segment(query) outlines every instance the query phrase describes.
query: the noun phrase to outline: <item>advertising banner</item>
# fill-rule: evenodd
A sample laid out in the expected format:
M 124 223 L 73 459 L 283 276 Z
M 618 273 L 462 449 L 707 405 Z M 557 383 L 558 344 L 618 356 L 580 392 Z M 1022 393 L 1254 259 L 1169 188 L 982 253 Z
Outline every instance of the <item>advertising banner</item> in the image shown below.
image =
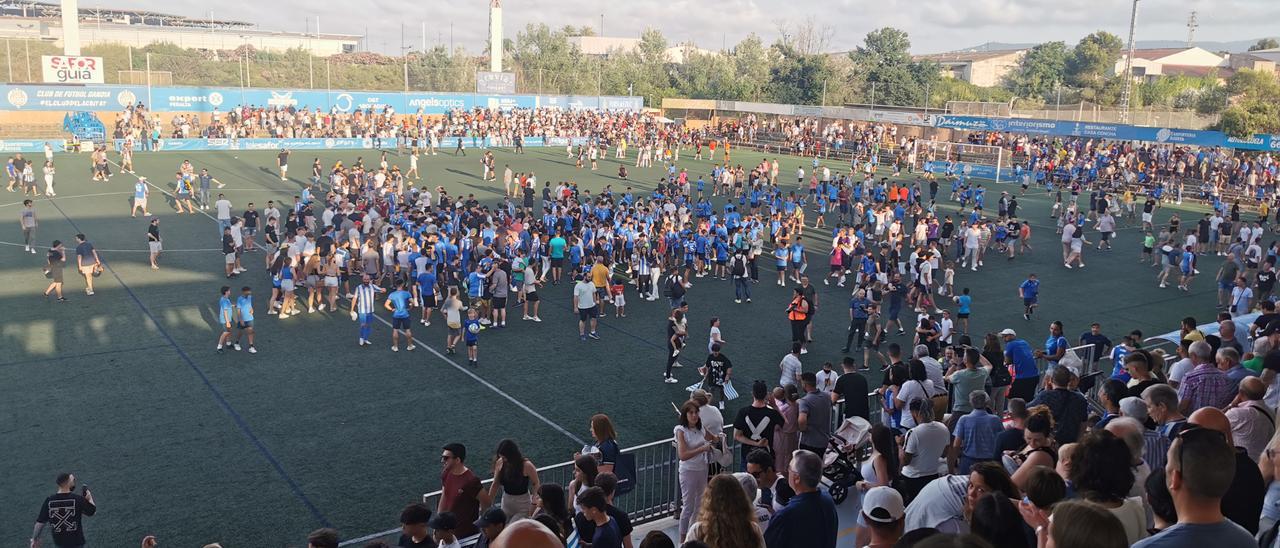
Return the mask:
M 478 71 L 476 74 L 476 93 L 489 95 L 494 94 L 499 94 L 514 95 L 516 92 L 516 74 L 509 72 L 498 72 Z
M 116 111 L 146 98 L 146 88 L 142 86 L 99 85 L 67 86 L 41 85 L 18 85 L 0 84 L 0 110 L 31 111 Z
M 59 84 L 102 84 L 104 80 L 104 66 L 102 57 L 65 56 L 61 55 L 44 55 L 41 62 L 43 79 L 44 83 Z

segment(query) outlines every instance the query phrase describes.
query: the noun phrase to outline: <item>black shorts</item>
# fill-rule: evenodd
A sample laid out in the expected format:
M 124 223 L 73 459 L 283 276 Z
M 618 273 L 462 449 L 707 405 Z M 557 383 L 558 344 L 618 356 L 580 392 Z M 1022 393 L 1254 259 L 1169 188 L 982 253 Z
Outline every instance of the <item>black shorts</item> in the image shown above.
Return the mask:
M 469 341 L 465 341 L 465 346 L 470 347 L 476 347 L 478 342 L 478 340 L 467 340 Z
M 551 258 L 550 260 L 552 268 L 562 268 L 564 263 L 564 258 Z
M 959 319 L 966 319 L 970 317 L 970 313 L 958 313 L 957 315 Z
M 525 299 L 528 302 L 539 302 L 540 298 L 537 292 L 527 292 Z
M 253 329 L 253 321 L 252 320 L 248 321 L 242 321 L 238 323 L 238 328 L 242 330 L 249 329 Z
M 599 315 L 598 307 L 594 306 L 586 309 L 578 309 L 579 317 L 580 321 L 586 321 L 590 319 L 597 318 Z
M 507 304 L 507 297 L 492 297 L 492 309 L 505 309 Z
M 411 320 L 409 317 L 400 318 L 392 317 L 392 328 L 398 330 L 410 330 Z

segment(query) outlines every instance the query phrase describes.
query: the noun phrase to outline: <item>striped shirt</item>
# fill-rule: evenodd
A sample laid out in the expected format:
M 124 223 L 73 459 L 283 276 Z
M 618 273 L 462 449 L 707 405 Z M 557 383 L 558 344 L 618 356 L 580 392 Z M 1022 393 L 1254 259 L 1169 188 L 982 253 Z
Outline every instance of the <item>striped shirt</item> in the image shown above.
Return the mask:
M 356 312 L 360 314 L 371 314 L 374 312 L 376 287 L 370 284 L 360 284 L 355 291 L 355 302 Z

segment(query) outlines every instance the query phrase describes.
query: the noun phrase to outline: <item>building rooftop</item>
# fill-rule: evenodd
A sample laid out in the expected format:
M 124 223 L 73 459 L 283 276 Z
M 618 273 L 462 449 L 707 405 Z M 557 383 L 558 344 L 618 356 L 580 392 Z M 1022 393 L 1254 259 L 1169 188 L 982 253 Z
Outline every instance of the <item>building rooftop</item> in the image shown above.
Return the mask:
M 81 6 L 79 10 L 79 17 L 81 21 L 95 22 L 100 21 L 120 24 L 165 26 L 172 27 L 220 28 L 247 28 L 255 25 L 244 21 L 190 18 L 183 16 L 143 10 L 124 9 Z M 0 0 L 0 15 L 14 17 L 41 19 L 55 19 L 61 17 L 61 5 L 56 3 L 32 1 Z
M 940 63 L 970 63 L 1025 53 L 1025 50 L 1001 50 L 997 51 L 961 51 L 920 55 L 916 55 L 912 56 L 914 60 L 921 61 L 932 61 Z

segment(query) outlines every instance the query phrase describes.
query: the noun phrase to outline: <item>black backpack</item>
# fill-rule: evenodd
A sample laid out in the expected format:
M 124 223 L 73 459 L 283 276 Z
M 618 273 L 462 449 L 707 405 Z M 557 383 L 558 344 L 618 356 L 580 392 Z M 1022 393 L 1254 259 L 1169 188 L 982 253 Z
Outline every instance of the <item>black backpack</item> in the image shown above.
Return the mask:
M 996 363 L 992 365 L 990 373 L 990 379 L 993 387 L 1001 387 L 1010 385 L 1012 382 L 1012 378 L 1006 365 L 1002 363 Z
M 734 258 L 733 263 L 732 270 L 732 274 L 736 277 L 741 277 L 745 275 L 746 269 L 745 260 L 740 256 Z
M 684 295 L 684 288 L 677 274 L 672 274 L 667 277 L 665 284 L 664 296 L 668 298 L 678 298 Z

